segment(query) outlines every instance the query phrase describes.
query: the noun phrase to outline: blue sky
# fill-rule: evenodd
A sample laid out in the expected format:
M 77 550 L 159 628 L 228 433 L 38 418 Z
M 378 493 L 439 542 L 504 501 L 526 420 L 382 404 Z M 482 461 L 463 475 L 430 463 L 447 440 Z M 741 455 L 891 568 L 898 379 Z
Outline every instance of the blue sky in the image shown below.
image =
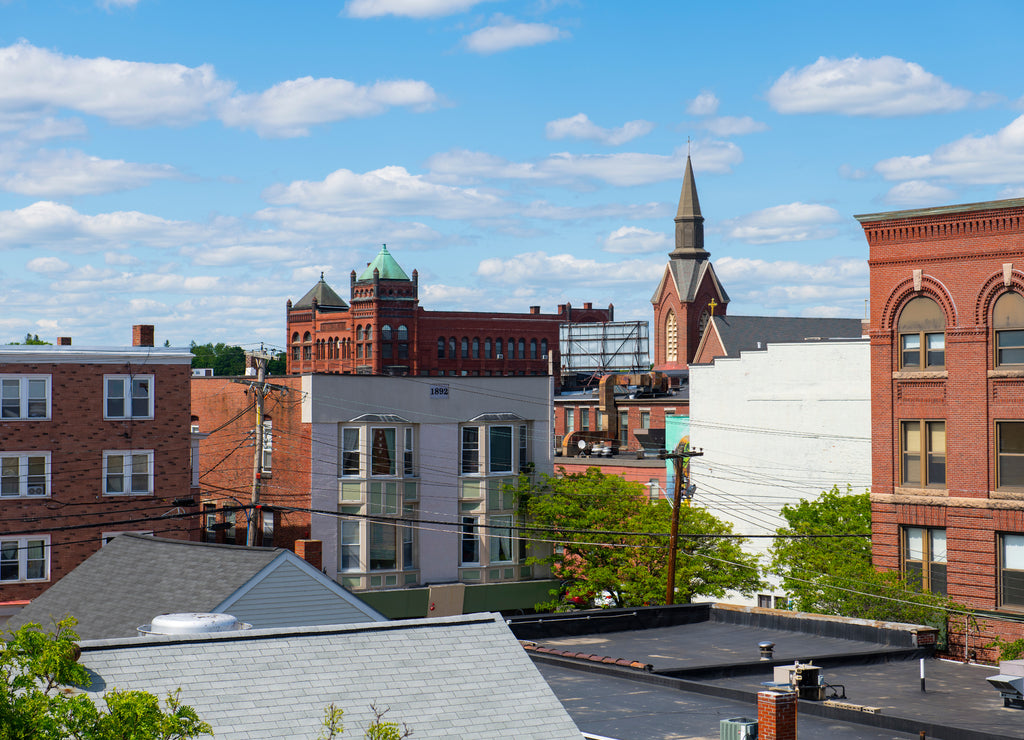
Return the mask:
M 284 343 L 284 301 L 302 296 L 323 273 L 346 298 L 350 271 L 370 261 L 384 242 L 407 271 L 419 270 L 421 305 L 436 310 L 554 310 L 558 303 L 615 305 L 617 320 L 651 319 L 650 299 L 672 246 L 673 219 L 688 145 L 692 154 L 710 252 L 737 314 L 862 317 L 867 296 L 867 246 L 853 214 L 1024 196 L 1024 60 L 1018 32 L 1024 13 L 1019 3 L 733 3 L 456 0 L 322 0 L 296 3 L 168 0 L 0 0 L 0 341 L 71 336 L 76 345 L 128 344 L 133 323 L 155 323 L 158 342 Z

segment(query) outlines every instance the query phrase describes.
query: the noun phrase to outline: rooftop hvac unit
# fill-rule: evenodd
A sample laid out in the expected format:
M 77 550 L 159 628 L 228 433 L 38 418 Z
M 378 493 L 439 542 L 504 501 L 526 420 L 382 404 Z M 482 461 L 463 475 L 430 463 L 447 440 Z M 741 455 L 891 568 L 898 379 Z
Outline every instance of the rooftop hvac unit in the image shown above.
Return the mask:
M 999 691 L 1003 700 L 1004 707 L 1024 708 L 1024 677 L 1001 674 L 985 678 L 995 689 Z
M 736 717 L 738 718 L 725 719 L 720 721 L 720 740 L 752 740 L 758 737 L 758 722 L 744 717 Z

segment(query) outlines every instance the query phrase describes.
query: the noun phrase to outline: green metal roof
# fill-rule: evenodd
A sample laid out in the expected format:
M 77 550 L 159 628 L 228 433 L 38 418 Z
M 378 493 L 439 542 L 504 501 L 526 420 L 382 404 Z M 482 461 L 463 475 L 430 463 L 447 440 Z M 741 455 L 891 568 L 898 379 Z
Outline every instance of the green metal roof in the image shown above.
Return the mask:
M 373 279 L 373 274 L 375 269 L 379 271 L 379 277 L 383 280 L 402 280 L 409 281 L 410 279 L 401 267 L 388 251 L 386 245 L 382 245 L 382 249 L 374 259 L 359 276 L 358 281 L 368 281 Z

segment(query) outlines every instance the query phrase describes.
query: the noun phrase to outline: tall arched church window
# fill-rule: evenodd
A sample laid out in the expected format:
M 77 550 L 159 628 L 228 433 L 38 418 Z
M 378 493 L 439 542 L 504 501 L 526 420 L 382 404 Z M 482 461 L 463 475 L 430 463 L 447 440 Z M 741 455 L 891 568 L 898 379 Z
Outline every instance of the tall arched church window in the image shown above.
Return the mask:
M 678 361 L 678 330 L 676 317 L 674 311 L 670 310 L 666 318 L 665 327 L 665 335 L 666 361 Z
M 1011 365 L 1024 365 L 1024 296 L 1014 292 L 1004 293 L 996 302 L 993 311 L 992 327 L 994 335 L 995 361 L 996 366 Z
M 945 316 L 939 305 L 933 299 L 920 295 L 908 302 L 902 309 L 898 323 L 901 368 L 914 370 L 941 369 L 945 367 L 944 351 L 945 345 Z

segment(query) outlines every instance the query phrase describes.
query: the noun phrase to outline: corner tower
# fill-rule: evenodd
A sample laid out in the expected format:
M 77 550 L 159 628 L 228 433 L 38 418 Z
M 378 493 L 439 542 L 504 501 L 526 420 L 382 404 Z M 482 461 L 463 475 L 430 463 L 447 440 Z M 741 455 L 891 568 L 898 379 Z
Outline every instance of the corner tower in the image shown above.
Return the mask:
M 675 246 L 651 301 L 654 309 L 654 370 L 666 372 L 686 370 L 696 351 L 702 334 L 711 316 L 725 314 L 729 298 L 716 276 L 704 244 L 704 219 L 701 212 L 691 161 L 688 154 L 675 222 Z

